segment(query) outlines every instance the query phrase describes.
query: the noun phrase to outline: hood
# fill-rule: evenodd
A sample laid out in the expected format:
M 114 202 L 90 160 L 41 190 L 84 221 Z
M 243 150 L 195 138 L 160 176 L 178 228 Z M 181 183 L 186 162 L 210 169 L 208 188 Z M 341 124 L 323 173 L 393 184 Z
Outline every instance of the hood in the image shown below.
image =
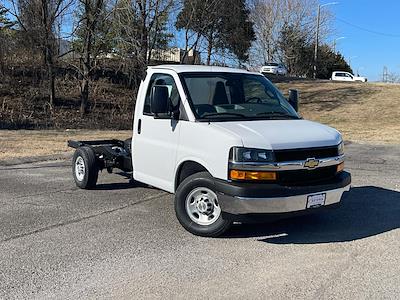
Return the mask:
M 292 149 L 299 148 L 320 147 L 338 145 L 341 141 L 341 136 L 338 131 L 330 127 L 318 123 L 305 120 L 256 120 L 258 121 L 225 122 L 213 122 L 212 125 L 241 138 L 244 146 L 251 148 L 272 149 L 276 150 L 283 149 Z

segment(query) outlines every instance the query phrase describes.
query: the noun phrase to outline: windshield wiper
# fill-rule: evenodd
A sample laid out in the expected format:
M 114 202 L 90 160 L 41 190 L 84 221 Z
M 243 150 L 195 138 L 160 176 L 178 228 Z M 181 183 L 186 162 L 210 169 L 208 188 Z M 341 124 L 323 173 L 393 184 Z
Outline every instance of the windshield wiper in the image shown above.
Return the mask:
M 231 113 L 227 112 L 224 112 L 220 113 L 213 113 L 202 115 L 201 118 L 215 116 L 234 116 L 246 118 L 246 116 L 242 114 L 238 113 Z
M 293 119 L 299 119 L 299 117 L 287 114 L 282 112 L 277 112 L 272 111 L 268 112 L 261 112 L 256 114 L 256 116 L 260 116 L 264 115 L 274 117 L 287 117 Z

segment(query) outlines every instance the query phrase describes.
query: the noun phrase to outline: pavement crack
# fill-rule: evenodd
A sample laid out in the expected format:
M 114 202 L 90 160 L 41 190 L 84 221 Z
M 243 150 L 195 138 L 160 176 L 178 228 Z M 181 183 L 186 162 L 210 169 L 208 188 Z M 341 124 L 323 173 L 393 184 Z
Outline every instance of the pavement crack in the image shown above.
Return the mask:
M 57 228 L 77 223 L 94 218 L 112 213 L 123 210 L 127 208 L 153 200 L 167 194 L 165 192 L 161 192 L 156 194 L 135 202 L 130 202 L 124 205 L 111 209 L 94 214 L 74 219 L 69 220 L 44 227 L 28 232 L 19 234 L 0 240 L 0 244 L 28 236 L 40 233 Z

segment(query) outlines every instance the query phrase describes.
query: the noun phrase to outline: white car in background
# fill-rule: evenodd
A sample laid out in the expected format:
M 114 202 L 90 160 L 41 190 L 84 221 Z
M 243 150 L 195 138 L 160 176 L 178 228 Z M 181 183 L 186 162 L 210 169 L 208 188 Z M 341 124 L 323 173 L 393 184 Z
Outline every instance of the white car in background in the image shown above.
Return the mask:
M 337 81 L 341 81 L 358 82 L 367 82 L 367 78 L 365 77 L 356 76 L 348 72 L 338 71 L 336 71 L 332 73 L 331 80 Z
M 262 74 L 270 74 L 286 76 L 287 74 L 287 70 L 282 64 L 271 62 L 272 63 L 267 63 L 267 64 L 261 67 L 260 72 Z

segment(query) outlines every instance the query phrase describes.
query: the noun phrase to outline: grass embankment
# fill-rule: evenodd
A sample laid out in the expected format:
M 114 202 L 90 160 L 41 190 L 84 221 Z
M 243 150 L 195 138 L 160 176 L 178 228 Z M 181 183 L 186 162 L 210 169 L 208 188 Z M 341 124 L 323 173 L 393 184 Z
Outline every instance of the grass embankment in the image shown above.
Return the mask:
M 297 81 L 297 82 L 277 84 L 281 90 L 285 92 L 290 88 L 298 89 L 300 93 L 300 112 L 304 118 L 323 123 L 334 127 L 342 132 L 344 139 L 360 143 L 381 144 L 400 144 L 400 85 L 394 85 L 374 83 L 339 83 L 324 81 Z M 72 151 L 65 145 L 68 139 L 84 140 L 117 138 L 124 139 L 131 136 L 131 131 L 67 130 L 0 130 L 0 161 L 14 158 L 60 154 Z
M 301 82 L 283 83 L 277 84 L 280 89 L 285 92 L 290 88 L 298 89 L 300 93 L 300 113 L 306 119 L 312 120 L 326 124 L 336 128 L 343 133 L 344 139 L 360 143 L 381 144 L 400 144 L 400 85 L 396 84 L 370 83 L 354 83 L 320 82 L 306 81 L 308 82 Z
M 132 135 L 132 131 L 116 131 L 84 130 L 66 130 L 62 131 L 58 130 L 0 130 L 0 160 L 5 160 L 9 159 L 25 157 L 44 156 L 72 152 L 71 148 L 67 148 L 67 140 L 73 139 L 74 140 L 112 139 L 127 139 Z

